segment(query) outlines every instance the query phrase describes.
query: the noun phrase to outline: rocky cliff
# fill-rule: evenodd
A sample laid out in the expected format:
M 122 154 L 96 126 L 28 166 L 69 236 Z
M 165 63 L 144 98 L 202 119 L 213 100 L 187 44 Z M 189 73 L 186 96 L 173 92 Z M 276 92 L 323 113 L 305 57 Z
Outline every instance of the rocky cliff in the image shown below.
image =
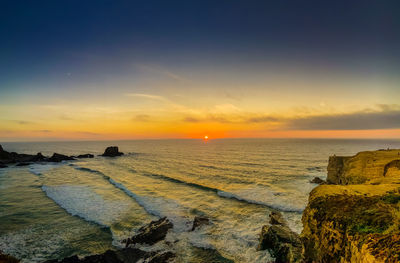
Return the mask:
M 376 151 L 361 152 L 354 156 L 346 157 L 332 156 L 329 160 L 327 181 L 330 185 L 321 185 L 317 187 L 310 193 L 309 202 L 302 219 L 304 227 L 301 236 L 304 245 L 306 262 L 400 262 L 400 150 L 380 150 Z

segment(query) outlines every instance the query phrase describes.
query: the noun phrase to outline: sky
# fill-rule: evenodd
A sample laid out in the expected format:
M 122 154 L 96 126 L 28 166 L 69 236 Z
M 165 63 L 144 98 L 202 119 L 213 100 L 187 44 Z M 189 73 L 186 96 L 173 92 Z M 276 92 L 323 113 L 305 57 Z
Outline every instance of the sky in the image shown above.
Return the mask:
M 0 141 L 95 140 L 177 138 L 201 138 L 207 135 L 211 138 L 400 138 L 400 3 L 396 1 L 224 1 L 1 1 L 0 13 Z

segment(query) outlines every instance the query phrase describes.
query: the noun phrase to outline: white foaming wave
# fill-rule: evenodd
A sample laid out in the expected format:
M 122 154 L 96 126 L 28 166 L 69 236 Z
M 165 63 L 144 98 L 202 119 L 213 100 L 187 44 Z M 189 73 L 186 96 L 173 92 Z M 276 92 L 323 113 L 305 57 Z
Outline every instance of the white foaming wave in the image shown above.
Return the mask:
M 56 164 L 41 164 L 37 163 L 39 164 L 34 164 L 30 165 L 29 170 L 31 173 L 39 176 L 43 174 L 42 173 L 58 167 L 64 164 L 60 163 Z
M 0 237 L 0 250 L 7 254 L 12 255 L 23 260 L 22 261 L 28 263 L 35 262 L 43 262 L 56 253 L 66 245 L 73 236 L 79 236 L 83 235 L 82 231 L 87 231 L 84 229 L 78 229 L 72 228 L 65 231 L 59 227 L 54 233 L 54 229 L 38 225 L 34 225 L 34 226 L 14 232 L 10 232 L 1 236 Z
M 125 192 L 127 195 L 131 197 L 150 214 L 159 217 L 166 217 L 172 222 L 174 226 L 174 230 L 179 232 L 186 231 L 190 229 L 192 223 L 190 219 L 185 216 L 180 215 L 187 213 L 186 209 L 179 205 L 176 201 L 159 197 L 155 197 L 143 196 L 136 194 L 131 191 L 122 184 L 116 181 L 109 177 L 106 177 L 111 184 Z
M 256 186 L 248 188 L 235 190 L 230 192 L 220 190 L 216 193 L 220 196 L 227 198 L 231 198 L 252 203 L 266 206 L 286 212 L 296 212 L 301 213 L 305 208 L 307 201 L 302 192 L 298 192 L 294 190 L 290 190 L 276 189 L 275 189 Z
M 69 213 L 74 216 L 78 216 L 88 221 L 94 222 L 105 227 L 110 227 L 111 224 L 118 221 L 129 209 L 129 204 L 125 202 L 106 200 L 100 195 L 93 191 L 90 187 L 86 186 L 71 185 L 49 186 L 43 185 L 42 189 L 46 194 L 50 198 Z

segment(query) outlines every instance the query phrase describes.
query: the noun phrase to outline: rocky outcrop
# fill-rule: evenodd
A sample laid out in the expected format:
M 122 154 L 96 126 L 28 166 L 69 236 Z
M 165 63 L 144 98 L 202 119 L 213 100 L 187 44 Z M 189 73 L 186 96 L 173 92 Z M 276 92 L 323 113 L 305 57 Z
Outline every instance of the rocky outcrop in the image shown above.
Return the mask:
M 310 181 L 310 183 L 319 184 L 319 185 L 324 184 L 328 183 L 327 182 L 318 177 L 316 177 Z
M 153 221 L 149 224 L 139 229 L 137 234 L 131 238 L 124 240 L 127 248 L 129 245 L 138 243 L 141 244 L 145 244 L 152 245 L 165 238 L 167 234 L 167 233 L 173 226 L 173 224 L 165 217 L 155 221 Z
M 209 225 L 210 223 L 210 222 L 209 218 L 200 216 L 195 216 L 193 223 L 193 225 L 191 231 L 193 231 L 200 227 L 204 225 Z
M 152 245 L 162 240 L 166 237 L 168 230 L 173 227 L 172 223 L 166 218 L 162 218 L 156 221 L 153 221 L 138 230 L 138 234 L 124 241 L 126 243 L 126 247 L 122 249 L 108 250 L 104 253 L 96 255 L 93 255 L 81 258 L 75 255 L 61 260 L 50 260 L 45 263 L 55 263 L 57 262 L 68 263 L 125 263 L 145 262 L 150 263 L 168 263 L 177 256 L 173 252 L 168 250 L 146 251 L 138 248 L 132 245 L 141 244 Z
M 75 158 L 68 156 L 56 153 L 54 153 L 51 157 L 46 160 L 49 162 L 59 162 L 69 160 L 75 160 Z
M 268 249 L 273 257 L 275 257 L 275 262 L 280 263 L 292 263 L 296 262 L 298 263 L 303 262 L 303 246 L 299 235 L 292 231 L 288 226 L 281 213 L 277 212 L 272 212 L 270 215 L 270 225 L 264 225 L 261 232 L 260 239 L 258 249 L 263 250 Z
M 125 153 L 119 152 L 119 148 L 116 146 L 110 146 L 105 149 L 105 151 L 102 156 L 113 157 L 120 156 L 124 154 Z
M 43 161 L 46 159 L 41 153 L 35 154 L 37 155 L 24 154 L 20 154 L 13 152 L 8 152 L 3 149 L 0 144 L 0 165 L 3 165 L 13 163 L 21 163 L 34 162 Z
M 20 154 L 13 152 L 6 152 L 0 144 L 0 168 L 5 168 L 8 166 L 5 164 L 17 164 L 17 166 L 23 166 L 28 165 L 35 162 L 60 162 L 64 161 L 75 160 L 75 158 L 94 158 L 94 154 L 83 154 L 76 156 L 78 157 L 73 156 L 69 156 L 57 153 L 55 153 L 50 157 L 43 156 L 40 152 L 35 155 L 25 154 Z M 118 151 L 118 147 L 113 146 L 111 147 L 107 147 L 103 155 L 101 156 L 107 156 L 111 157 L 120 156 L 124 154 Z
M 82 155 L 78 155 L 77 158 L 94 158 L 94 155 L 92 154 L 80 154 Z
M 309 202 L 303 214 L 302 221 L 304 226 L 301 236 L 305 249 L 305 262 L 400 262 L 400 170 L 397 162 L 400 150 L 381 150 L 377 151 L 362 152 L 350 157 L 330 157 L 328 168 L 328 182 L 336 185 L 321 185 L 317 187 L 310 193 Z
M 20 262 L 19 260 L 11 256 L 4 254 L 0 251 L 0 263 L 16 263 Z M 0 148 L 1 150 L 1 145 Z
M 141 250 L 137 248 L 126 248 L 118 250 L 108 250 L 104 253 L 97 255 L 93 255 L 82 258 L 80 258 L 76 255 L 71 257 L 65 258 L 61 260 L 49 260 L 44 263 L 58 263 L 56 262 L 65 263 L 122 263 L 127 262 L 132 263 L 137 262 L 160 263 L 164 263 L 168 262 L 175 257 L 174 253 L 170 251 L 155 251 L 149 252 Z

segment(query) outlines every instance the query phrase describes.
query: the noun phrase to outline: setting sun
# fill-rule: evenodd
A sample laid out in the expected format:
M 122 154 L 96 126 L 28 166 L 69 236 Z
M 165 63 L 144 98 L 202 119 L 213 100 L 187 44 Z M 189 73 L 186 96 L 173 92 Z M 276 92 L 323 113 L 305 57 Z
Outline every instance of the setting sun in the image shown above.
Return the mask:
M 206 134 L 204 137 L 204 140 L 208 140 L 208 136 Z

